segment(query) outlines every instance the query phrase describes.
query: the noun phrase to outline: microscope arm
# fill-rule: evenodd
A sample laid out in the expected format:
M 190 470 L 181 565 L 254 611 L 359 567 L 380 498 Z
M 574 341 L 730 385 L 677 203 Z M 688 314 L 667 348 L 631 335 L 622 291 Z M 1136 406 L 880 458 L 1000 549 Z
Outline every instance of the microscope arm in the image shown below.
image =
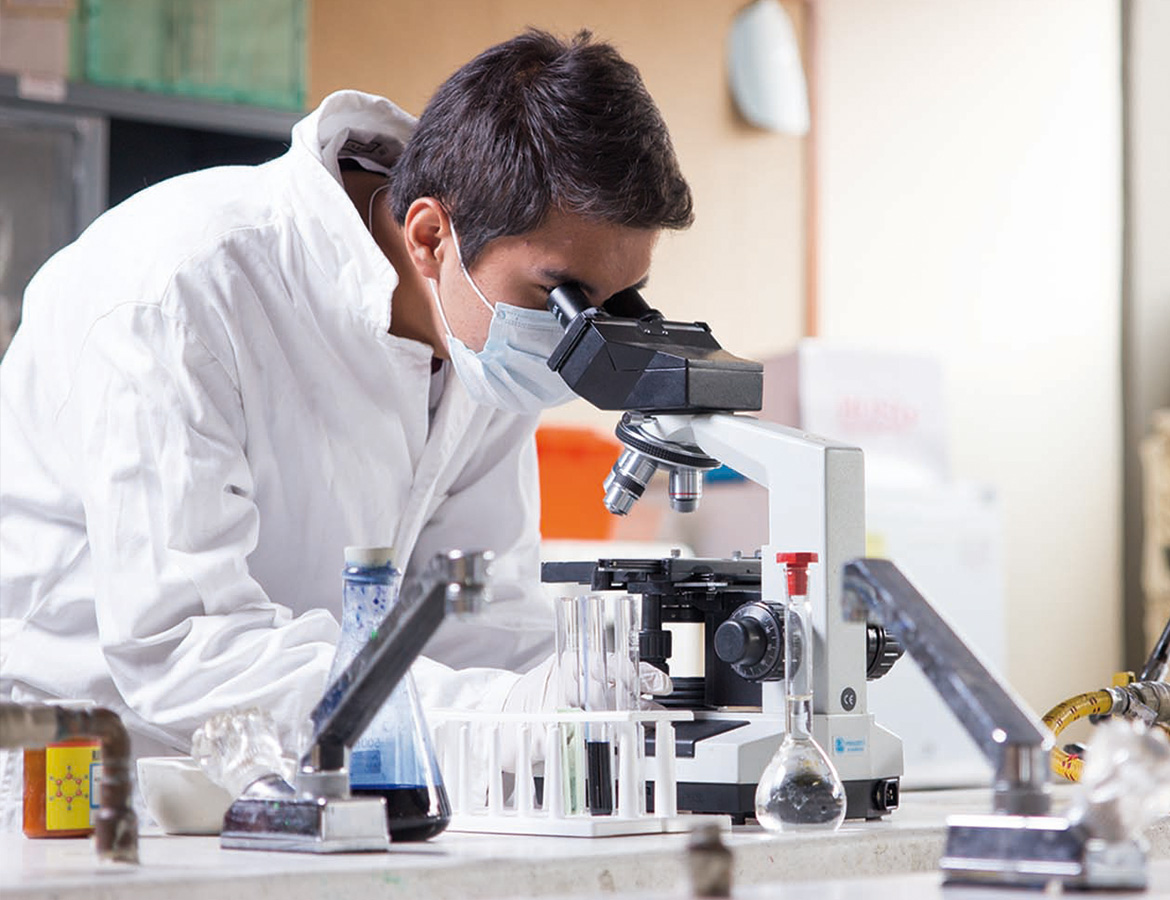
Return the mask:
M 1049 811 L 1049 796 L 1047 792 L 1048 759 L 1052 738 L 1038 718 L 984 665 L 891 561 L 878 559 L 859 559 L 848 563 L 844 570 L 845 611 L 850 617 L 877 620 L 901 642 L 995 769 L 995 810 L 1018 815 L 1043 815 Z
M 692 415 L 658 415 L 645 426 L 667 441 L 693 443 L 705 452 L 752 481 L 766 488 L 781 480 L 781 469 L 789 460 L 786 455 L 801 451 L 803 434 L 799 431 L 749 416 L 717 413 Z

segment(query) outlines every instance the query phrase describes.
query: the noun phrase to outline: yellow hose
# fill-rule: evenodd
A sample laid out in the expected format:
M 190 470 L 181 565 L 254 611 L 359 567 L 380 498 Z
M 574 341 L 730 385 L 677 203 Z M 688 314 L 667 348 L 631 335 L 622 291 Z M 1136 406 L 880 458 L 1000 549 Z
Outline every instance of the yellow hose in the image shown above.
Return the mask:
M 1043 722 L 1052 732 L 1054 736 L 1058 735 L 1073 722 L 1091 715 L 1102 715 L 1108 713 L 1114 703 L 1108 691 L 1100 690 L 1081 694 L 1064 701 L 1051 709 L 1043 718 Z M 1059 747 L 1054 747 L 1051 756 L 1051 767 L 1056 774 L 1070 781 L 1080 781 L 1084 761 L 1071 755 Z

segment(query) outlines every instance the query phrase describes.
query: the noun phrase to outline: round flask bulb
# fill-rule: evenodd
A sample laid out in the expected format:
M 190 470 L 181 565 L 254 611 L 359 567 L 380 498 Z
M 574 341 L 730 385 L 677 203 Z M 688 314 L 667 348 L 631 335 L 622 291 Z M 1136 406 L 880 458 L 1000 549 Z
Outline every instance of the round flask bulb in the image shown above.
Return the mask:
M 808 831 L 833 831 L 840 827 L 846 816 L 846 797 L 843 784 L 834 766 L 815 741 L 806 739 L 793 739 L 790 735 L 783 742 L 761 777 L 755 796 L 756 817 L 762 827 L 773 832 Z

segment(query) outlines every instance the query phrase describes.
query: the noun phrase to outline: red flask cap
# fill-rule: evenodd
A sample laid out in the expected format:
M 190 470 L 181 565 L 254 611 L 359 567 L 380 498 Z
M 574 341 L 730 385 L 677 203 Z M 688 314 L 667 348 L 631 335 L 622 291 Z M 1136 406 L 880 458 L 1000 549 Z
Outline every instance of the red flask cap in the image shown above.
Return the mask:
M 818 562 L 818 554 L 814 552 L 787 552 L 777 554 L 776 561 L 787 566 L 788 591 L 790 596 L 805 596 L 808 591 L 808 573 L 807 568 L 809 564 Z

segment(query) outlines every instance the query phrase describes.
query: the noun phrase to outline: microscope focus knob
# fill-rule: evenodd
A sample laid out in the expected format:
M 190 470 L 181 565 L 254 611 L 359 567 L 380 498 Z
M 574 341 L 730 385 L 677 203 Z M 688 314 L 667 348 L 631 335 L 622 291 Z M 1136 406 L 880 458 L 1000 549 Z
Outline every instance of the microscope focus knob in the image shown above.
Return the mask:
M 753 665 L 761 660 L 767 647 L 767 639 L 761 624 L 750 618 L 725 620 L 716 630 L 714 642 L 716 653 L 721 660 L 727 663 Z
M 764 602 L 752 602 L 740 606 L 716 629 L 713 642 L 716 655 L 741 677 L 750 681 L 770 681 L 783 679 L 783 609 Z
M 888 673 L 904 653 L 904 649 L 896 635 L 879 625 L 867 623 L 867 682 L 879 679 Z

